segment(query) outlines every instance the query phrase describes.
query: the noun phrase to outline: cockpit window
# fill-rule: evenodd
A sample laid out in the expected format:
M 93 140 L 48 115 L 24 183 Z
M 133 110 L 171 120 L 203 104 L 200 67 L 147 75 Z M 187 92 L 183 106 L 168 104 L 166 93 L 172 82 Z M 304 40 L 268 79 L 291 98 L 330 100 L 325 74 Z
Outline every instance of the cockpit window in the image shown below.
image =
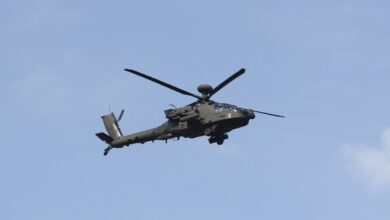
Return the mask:
M 238 107 L 237 106 L 224 103 L 214 103 L 213 106 L 212 106 L 215 111 L 218 112 L 226 111 L 231 112 L 236 112 L 238 111 Z

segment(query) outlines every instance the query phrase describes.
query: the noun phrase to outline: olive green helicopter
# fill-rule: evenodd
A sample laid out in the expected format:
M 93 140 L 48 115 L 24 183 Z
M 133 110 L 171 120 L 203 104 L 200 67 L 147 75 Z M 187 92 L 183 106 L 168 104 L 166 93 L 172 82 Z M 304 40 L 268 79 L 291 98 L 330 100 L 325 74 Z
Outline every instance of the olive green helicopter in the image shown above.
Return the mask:
M 124 114 L 124 110 L 122 110 L 118 118 L 112 113 L 101 117 L 108 134 L 101 132 L 95 134 L 98 138 L 109 145 L 104 151 L 104 156 L 106 156 L 112 148 L 121 148 L 132 144 L 150 142 L 148 141 L 162 140 L 166 142 L 170 139 L 183 137 L 186 138 L 194 138 L 202 136 L 208 136 L 209 144 L 216 143 L 221 146 L 228 137 L 227 133 L 233 130 L 247 125 L 251 119 L 255 119 L 255 113 L 263 114 L 278 117 L 284 117 L 284 116 L 238 107 L 234 105 L 223 103 L 219 103 L 210 99 L 215 94 L 231 82 L 243 74 L 246 70 L 242 68 L 224 81 L 214 88 L 207 84 L 201 84 L 197 88 L 201 95 L 197 95 L 179 88 L 140 72 L 130 69 L 124 69 L 129 72 L 161 85 L 184 95 L 191 96 L 197 99 L 197 101 L 183 107 L 177 108 L 171 104 L 172 108 L 164 111 L 165 115 L 168 120 L 160 126 L 136 133 L 124 136 L 119 126 L 119 122 Z

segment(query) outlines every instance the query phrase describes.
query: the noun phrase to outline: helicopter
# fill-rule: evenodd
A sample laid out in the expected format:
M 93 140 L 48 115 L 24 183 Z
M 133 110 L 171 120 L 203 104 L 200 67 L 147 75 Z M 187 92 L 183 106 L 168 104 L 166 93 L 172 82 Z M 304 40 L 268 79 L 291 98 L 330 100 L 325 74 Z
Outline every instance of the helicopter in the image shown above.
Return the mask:
M 101 132 L 95 134 L 99 139 L 109 145 L 104 151 L 104 156 L 106 156 L 112 148 L 122 148 L 129 145 L 139 143 L 143 144 L 150 141 L 162 140 L 166 142 L 170 139 L 183 137 L 186 138 L 194 138 L 202 136 L 209 136 L 208 140 L 210 144 L 216 143 L 221 146 L 228 137 L 227 133 L 235 129 L 248 125 L 249 121 L 255 118 L 255 113 L 284 118 L 284 116 L 240 107 L 225 103 L 220 103 L 212 100 L 210 98 L 231 82 L 246 72 L 243 67 L 214 88 L 208 84 L 202 84 L 197 87 L 198 92 L 202 95 L 197 95 L 157 79 L 145 74 L 132 69 L 123 69 L 126 71 L 170 89 L 184 95 L 191 96 L 197 99 L 196 101 L 183 107 L 177 108 L 171 104 L 172 108 L 164 111 L 167 121 L 157 127 L 136 133 L 124 136 L 119 126 L 119 121 L 123 118 L 124 110 L 121 111 L 118 119 L 113 112 L 101 117 L 108 134 Z

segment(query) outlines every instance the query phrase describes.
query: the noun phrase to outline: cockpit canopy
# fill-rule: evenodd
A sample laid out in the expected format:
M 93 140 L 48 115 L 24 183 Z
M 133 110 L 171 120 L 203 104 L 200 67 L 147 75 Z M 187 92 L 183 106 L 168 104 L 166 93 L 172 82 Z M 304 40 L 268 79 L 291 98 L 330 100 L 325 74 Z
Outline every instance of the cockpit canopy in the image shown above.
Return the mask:
M 240 109 L 237 106 L 224 103 L 214 103 L 212 106 L 213 109 L 217 112 L 227 111 L 228 112 L 236 112 Z

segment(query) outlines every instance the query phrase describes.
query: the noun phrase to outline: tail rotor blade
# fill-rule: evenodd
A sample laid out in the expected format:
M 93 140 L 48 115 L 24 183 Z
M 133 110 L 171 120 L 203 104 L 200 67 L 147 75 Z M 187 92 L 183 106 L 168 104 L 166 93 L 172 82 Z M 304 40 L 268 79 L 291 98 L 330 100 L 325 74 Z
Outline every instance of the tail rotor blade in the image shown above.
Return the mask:
M 124 108 L 121 112 L 117 121 L 119 122 L 122 118 L 125 111 Z

